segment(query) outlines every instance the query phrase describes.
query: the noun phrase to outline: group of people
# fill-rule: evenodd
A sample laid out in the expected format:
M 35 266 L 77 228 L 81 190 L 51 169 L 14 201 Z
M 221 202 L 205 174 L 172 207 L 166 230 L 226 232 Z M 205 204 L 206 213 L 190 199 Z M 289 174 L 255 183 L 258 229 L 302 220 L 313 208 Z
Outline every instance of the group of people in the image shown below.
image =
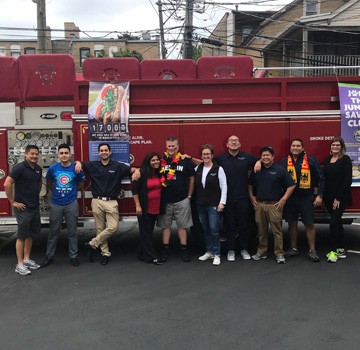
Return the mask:
M 18 224 L 18 235 L 16 243 L 17 264 L 14 272 L 27 276 L 34 269 L 47 266 L 53 263 L 58 239 L 64 217 L 67 226 L 70 264 L 79 266 L 77 235 L 76 231 L 78 214 L 77 193 L 82 189 L 85 178 L 84 172 L 90 174 L 92 197 L 91 205 L 96 228 L 96 236 L 85 245 L 89 260 L 93 262 L 96 251 L 101 251 L 101 265 L 108 265 L 111 255 L 107 241 L 118 229 L 119 222 L 118 199 L 122 179 L 130 176 L 132 180 L 132 189 L 140 235 L 140 247 L 138 259 L 159 266 L 168 260 L 172 222 L 176 223 L 180 246 L 180 256 L 185 263 L 190 261 L 187 239 L 187 231 L 193 224 L 191 200 L 195 202 L 205 241 L 206 252 L 198 258 L 202 261 L 211 260 L 213 265 L 220 265 L 220 226 L 223 218 L 228 250 L 226 259 L 232 263 L 236 258 L 236 238 L 238 237 L 241 258 L 247 260 L 259 260 L 267 257 L 268 243 L 268 228 L 270 224 L 274 237 L 274 251 L 277 263 L 285 263 L 286 258 L 300 255 L 297 245 L 297 229 L 299 215 L 304 223 L 309 247 L 308 256 L 313 263 L 320 260 L 315 248 L 314 209 L 324 203 L 330 215 L 330 226 L 332 249 L 327 255 L 328 262 L 336 262 L 338 258 L 346 257 L 344 245 L 344 231 L 341 218 L 347 206 L 351 205 L 352 162 L 346 154 L 345 144 L 341 137 L 336 137 L 331 141 L 330 154 L 324 161 L 323 169 L 315 158 L 305 152 L 303 140 L 297 138 L 291 141 L 289 155 L 278 164 L 274 163 L 274 151 L 272 147 L 261 147 L 259 157 L 242 151 L 240 140 L 235 134 L 227 139 L 227 151 L 215 157 L 213 145 L 205 144 L 200 147 L 201 158 L 197 159 L 179 152 L 179 140 L 175 137 L 166 138 L 166 150 L 163 155 L 153 152 L 146 155 L 139 170 L 111 159 L 111 146 L 107 143 L 99 143 L 98 148 L 99 161 L 81 162 L 71 162 L 71 148 L 64 143 L 58 147 L 58 162 L 50 166 L 46 176 L 48 189 L 52 190 L 50 210 L 50 225 L 45 260 L 39 265 L 30 258 L 32 237 L 40 231 L 39 192 L 41 185 L 42 170 L 38 164 L 39 150 L 34 144 L 25 148 L 25 160 L 14 167 L 5 181 L 5 192 L 13 208 Z M 258 228 L 259 242 L 256 253 L 252 257 L 249 253 L 249 227 L 252 210 L 255 210 L 255 220 Z M 284 253 L 282 227 L 283 213 L 289 225 L 290 248 Z M 153 233 L 155 225 L 162 229 L 162 253 L 158 255 L 153 242 Z
M 331 141 L 330 154 L 325 160 L 323 169 L 316 158 L 306 153 L 303 140 L 295 137 L 291 142 L 289 155 L 278 164 L 274 163 L 274 151 L 272 147 L 262 147 L 259 152 L 259 157 L 242 151 L 239 138 L 233 134 L 227 141 L 227 152 L 215 157 L 213 145 L 205 144 L 200 147 L 201 159 L 179 154 L 179 142 L 177 138 L 171 137 L 166 140 L 166 152 L 162 155 L 151 153 L 144 158 L 139 180 L 133 182 L 133 190 L 141 237 L 141 259 L 158 264 L 165 262 L 169 258 L 168 253 L 171 222 L 176 221 L 181 247 L 181 254 L 184 261 L 189 261 L 187 250 L 187 231 L 192 225 L 190 200 L 195 192 L 195 201 L 205 240 L 206 252 L 198 259 L 202 261 L 212 260 L 213 265 L 220 265 L 220 224 L 223 217 L 228 249 L 227 260 L 231 262 L 236 260 L 236 237 L 239 238 L 240 254 L 243 260 L 257 260 L 267 258 L 269 224 L 274 236 L 274 252 L 277 263 L 285 263 L 287 258 L 300 255 L 297 245 L 298 227 L 299 217 L 303 221 L 309 246 L 308 257 L 313 262 L 321 261 L 315 249 L 316 237 L 314 223 L 314 209 L 324 204 L 330 216 L 331 250 L 327 255 L 327 261 L 333 262 L 346 257 L 344 245 L 344 231 L 341 218 L 346 208 L 351 205 L 352 162 L 346 154 L 345 143 L 341 137 L 336 137 Z M 259 240 L 256 253 L 251 256 L 249 251 L 251 203 L 254 208 Z M 156 253 L 153 243 L 152 236 L 155 224 L 163 230 L 163 253 L 160 258 Z M 282 226 L 283 215 L 289 224 L 290 248 L 284 252 Z
M 92 208 L 96 229 L 96 236 L 85 245 L 91 262 L 94 254 L 98 248 L 101 252 L 101 265 L 108 265 L 111 255 L 107 241 L 110 236 L 118 230 L 119 221 L 118 200 L 122 178 L 132 176 L 135 180 L 139 175 L 139 170 L 122 163 L 111 160 L 111 149 L 109 144 L 100 142 L 98 149 L 99 161 L 83 162 L 71 162 L 71 148 L 66 143 L 58 146 L 58 162 L 50 166 L 46 174 L 47 189 L 52 191 L 49 217 L 50 225 L 45 259 L 39 264 L 30 258 L 33 236 L 40 232 L 41 224 L 39 209 L 39 194 L 42 184 L 42 168 L 38 165 L 39 151 L 37 145 L 28 145 L 25 149 L 25 160 L 14 167 L 5 181 L 4 186 L 7 197 L 13 207 L 18 226 L 16 245 L 17 264 L 14 272 L 23 275 L 31 275 L 31 270 L 49 266 L 53 263 L 59 236 L 64 217 L 68 234 L 70 263 L 74 266 L 79 266 L 77 230 L 78 214 L 78 191 L 83 189 L 85 178 L 84 171 L 89 174 L 91 181 L 92 197 Z

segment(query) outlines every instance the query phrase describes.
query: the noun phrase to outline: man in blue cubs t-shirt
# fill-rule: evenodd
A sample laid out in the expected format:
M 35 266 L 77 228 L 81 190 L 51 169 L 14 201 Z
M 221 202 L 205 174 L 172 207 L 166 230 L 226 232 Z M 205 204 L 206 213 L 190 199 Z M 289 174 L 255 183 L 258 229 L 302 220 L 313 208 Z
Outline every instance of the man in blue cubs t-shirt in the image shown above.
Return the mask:
M 66 144 L 61 144 L 58 148 L 58 154 L 59 162 L 50 166 L 46 176 L 48 189 L 52 190 L 52 195 L 50 209 L 50 227 L 47 244 L 46 259 L 42 262 L 41 267 L 45 267 L 54 262 L 54 257 L 57 244 L 57 240 L 61 230 L 62 222 L 64 216 L 68 233 L 70 263 L 74 266 L 78 266 L 79 262 L 78 258 L 77 227 L 78 214 L 77 191 L 82 188 L 85 178 L 83 171 L 79 173 L 75 173 L 75 164 L 70 162 L 71 154 L 70 147 Z

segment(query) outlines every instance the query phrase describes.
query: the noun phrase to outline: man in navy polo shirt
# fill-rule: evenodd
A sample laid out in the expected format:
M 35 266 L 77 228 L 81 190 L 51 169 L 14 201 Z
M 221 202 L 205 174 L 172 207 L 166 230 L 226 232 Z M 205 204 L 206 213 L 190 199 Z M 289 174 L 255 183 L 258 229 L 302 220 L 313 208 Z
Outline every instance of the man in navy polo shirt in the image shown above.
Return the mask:
M 21 275 L 27 275 L 31 274 L 30 269 L 38 269 L 40 266 L 30 259 L 33 236 L 40 233 L 41 228 L 41 224 L 39 208 L 39 194 L 42 182 L 42 169 L 37 163 L 39 155 L 39 150 L 37 146 L 33 145 L 28 145 L 25 149 L 25 160 L 14 167 L 5 181 L 4 186 L 6 195 L 13 208 L 16 219 L 18 224 L 18 228 L 16 244 L 17 266 L 16 264 L 15 272 Z M 15 184 L 15 196 L 13 193 L 13 184 Z
M 58 158 L 61 161 L 50 166 L 46 176 L 48 190 L 52 190 L 52 194 L 50 212 L 50 227 L 47 244 L 46 258 L 39 266 L 45 267 L 53 263 L 58 239 L 61 229 L 63 216 L 65 219 L 68 235 L 70 263 L 74 266 L 79 266 L 78 253 L 77 222 L 78 216 L 77 189 L 82 190 L 85 179 L 83 171 L 79 173 L 75 173 L 75 164 L 71 162 L 71 148 L 66 144 L 61 144 L 58 148 Z
M 100 143 L 98 146 L 98 155 L 101 160 L 80 163 L 76 160 L 76 171 L 80 170 L 82 165 L 83 170 L 90 175 L 91 183 L 91 189 L 93 198 L 91 204 L 92 212 L 94 217 L 96 228 L 96 236 L 85 245 L 91 263 L 95 252 L 99 247 L 101 250 L 101 264 L 106 265 L 109 263 L 111 254 L 108 244 L 108 239 L 117 231 L 119 223 L 118 199 L 121 188 L 121 182 L 124 177 L 132 176 L 133 181 L 140 177 L 139 169 L 133 168 L 126 164 L 111 160 L 111 148 L 109 143 Z
M 239 235 L 240 252 L 243 259 L 248 260 L 251 258 L 248 252 L 249 246 L 249 231 L 248 227 L 250 204 L 248 190 L 248 173 L 250 169 L 252 170 L 259 158 L 253 155 L 240 150 L 241 144 L 237 136 L 233 135 L 228 138 L 227 143 L 228 151 L 221 155 L 215 157 L 215 162 L 223 168 L 226 175 L 228 188 L 227 197 L 227 204 L 224 211 L 224 221 L 227 237 L 228 248 L 227 261 L 235 261 L 235 237 Z
M 255 209 L 255 219 L 258 226 L 259 238 L 259 243 L 256 254 L 252 256 L 253 260 L 259 260 L 267 257 L 268 229 L 269 223 L 274 236 L 274 251 L 277 263 L 285 263 L 283 248 L 282 219 L 283 208 L 286 202 L 291 195 L 295 187 L 295 183 L 284 168 L 274 163 L 274 150 L 270 147 L 262 147 L 260 151 L 262 166 L 260 172 L 252 173 L 249 179 L 249 184 L 248 188 L 251 201 Z M 255 186 L 256 194 L 253 192 Z

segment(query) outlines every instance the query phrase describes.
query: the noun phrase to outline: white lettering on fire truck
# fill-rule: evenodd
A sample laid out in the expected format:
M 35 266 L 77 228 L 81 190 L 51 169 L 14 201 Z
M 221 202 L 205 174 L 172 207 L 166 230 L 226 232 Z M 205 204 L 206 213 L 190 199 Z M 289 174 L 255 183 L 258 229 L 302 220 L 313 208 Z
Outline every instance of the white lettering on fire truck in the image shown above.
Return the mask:
M 130 144 L 135 145 L 133 144 L 143 145 L 148 144 L 152 144 L 152 140 L 143 139 L 145 138 L 142 136 L 132 136 L 130 140 Z
M 331 140 L 335 137 L 332 135 L 330 136 L 314 136 L 310 137 L 310 141 L 328 140 Z

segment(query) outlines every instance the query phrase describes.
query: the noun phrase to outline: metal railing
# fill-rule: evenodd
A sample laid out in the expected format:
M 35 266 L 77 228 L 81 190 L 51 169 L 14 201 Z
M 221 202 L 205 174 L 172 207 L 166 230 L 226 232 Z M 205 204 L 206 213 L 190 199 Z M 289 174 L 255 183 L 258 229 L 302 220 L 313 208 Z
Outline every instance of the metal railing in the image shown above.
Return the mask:
M 271 75 L 271 71 L 281 71 L 280 76 L 297 77 L 305 77 L 328 76 L 360 76 L 360 56 L 345 56 L 323 55 L 308 55 L 304 64 L 299 60 L 293 60 L 288 67 L 277 67 L 257 68 L 254 70 L 267 70 Z
M 310 71 L 306 71 L 306 76 L 332 76 L 336 75 L 345 76 L 350 76 L 359 75 L 359 68 L 353 68 L 360 65 L 360 58 L 357 56 L 345 56 L 323 55 L 308 55 L 306 65 L 313 67 L 324 67 L 329 66 L 329 69 L 315 69 Z M 333 68 L 338 66 L 342 67 L 335 69 Z

